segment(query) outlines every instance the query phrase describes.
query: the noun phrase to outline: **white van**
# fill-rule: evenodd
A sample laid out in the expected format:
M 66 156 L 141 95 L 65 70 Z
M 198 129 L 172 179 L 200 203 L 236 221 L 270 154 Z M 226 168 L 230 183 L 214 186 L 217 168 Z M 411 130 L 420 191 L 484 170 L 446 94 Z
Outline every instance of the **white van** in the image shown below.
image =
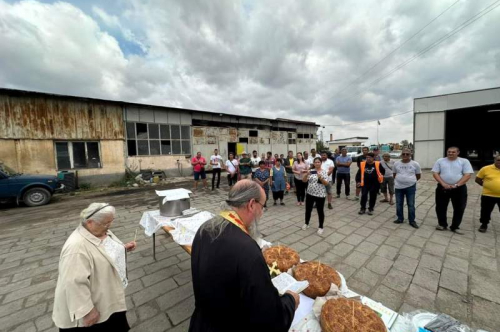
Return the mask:
M 347 155 L 352 158 L 352 161 L 356 161 L 358 157 L 362 155 L 362 146 L 345 146 L 344 148 L 348 149 L 347 150 Z

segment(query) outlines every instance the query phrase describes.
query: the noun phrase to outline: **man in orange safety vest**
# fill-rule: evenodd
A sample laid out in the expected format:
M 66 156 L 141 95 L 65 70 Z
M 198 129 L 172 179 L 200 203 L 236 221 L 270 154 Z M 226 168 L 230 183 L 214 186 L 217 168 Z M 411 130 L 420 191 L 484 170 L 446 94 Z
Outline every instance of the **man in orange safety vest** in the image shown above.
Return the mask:
M 366 161 L 360 162 L 360 167 L 356 175 L 356 180 L 357 186 L 361 188 L 361 208 L 359 212 L 360 215 L 366 213 L 366 205 L 368 201 L 368 195 L 369 199 L 368 214 L 372 216 L 380 185 L 383 181 L 385 171 L 384 167 L 380 167 L 380 161 L 374 161 L 374 154 L 370 152 L 366 156 Z

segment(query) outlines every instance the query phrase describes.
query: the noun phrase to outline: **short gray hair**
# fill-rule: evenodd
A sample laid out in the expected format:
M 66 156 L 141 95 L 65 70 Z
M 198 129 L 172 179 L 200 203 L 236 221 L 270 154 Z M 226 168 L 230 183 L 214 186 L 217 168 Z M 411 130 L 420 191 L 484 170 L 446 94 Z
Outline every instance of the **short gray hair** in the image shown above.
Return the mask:
M 105 217 L 110 215 L 114 217 L 116 212 L 115 208 L 107 203 L 92 203 L 79 214 L 82 219 L 82 225 L 87 224 L 88 220 L 92 220 L 98 223 L 102 223 Z
M 220 206 L 224 210 L 228 210 L 237 209 L 245 206 L 252 199 L 259 201 L 261 197 L 261 187 L 255 182 L 248 180 L 243 180 L 237 183 L 230 191 L 228 195 L 228 199 Z M 213 241 L 218 238 L 229 224 L 229 221 L 218 215 L 202 224 L 200 228 L 200 237 L 205 232 L 211 237 Z

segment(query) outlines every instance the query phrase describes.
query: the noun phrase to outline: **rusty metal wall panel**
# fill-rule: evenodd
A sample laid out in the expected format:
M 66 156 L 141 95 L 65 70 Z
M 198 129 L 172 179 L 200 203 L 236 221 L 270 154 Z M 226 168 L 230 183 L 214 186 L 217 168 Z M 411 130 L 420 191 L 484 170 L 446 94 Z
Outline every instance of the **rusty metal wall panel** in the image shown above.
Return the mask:
M 121 105 L 108 103 L 64 100 L 56 97 L 11 97 L 4 95 L 0 97 L 0 138 L 27 139 L 124 139 L 123 116 Z

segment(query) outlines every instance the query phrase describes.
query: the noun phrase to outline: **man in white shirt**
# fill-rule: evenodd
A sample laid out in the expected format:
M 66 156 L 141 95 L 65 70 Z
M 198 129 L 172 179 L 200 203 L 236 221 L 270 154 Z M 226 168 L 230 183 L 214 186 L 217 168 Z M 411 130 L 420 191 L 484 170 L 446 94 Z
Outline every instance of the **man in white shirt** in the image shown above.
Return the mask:
M 227 173 L 228 171 L 227 179 L 228 177 L 228 184 L 230 188 L 238 181 L 238 167 L 239 163 L 238 160 L 234 159 L 234 155 L 233 153 L 229 153 L 229 159 L 225 162 Z
M 257 151 L 254 150 L 252 153 L 253 155 L 251 159 L 252 173 L 252 178 L 253 180 L 256 171 L 259 167 L 259 163 L 261 160 L 261 159 L 258 155 Z
M 332 205 L 331 205 L 333 194 L 333 186 L 332 175 L 334 168 L 334 162 L 330 159 L 328 157 L 326 152 L 322 152 L 321 154 L 322 164 L 321 168 L 327 172 L 328 178 L 328 185 L 326 185 L 327 197 L 328 205 L 328 209 L 333 209 Z
M 312 149 L 311 150 L 311 154 L 307 159 L 308 163 L 312 169 L 313 167 L 314 169 L 314 159 L 318 157 L 320 157 L 316 154 L 316 150 L 314 148 Z
M 212 166 L 212 175 L 213 173 L 212 182 L 212 192 L 214 189 L 215 179 L 217 175 L 217 181 L 216 188 L 219 189 L 220 181 L 222 158 L 218 153 L 218 149 L 214 149 L 214 156 L 213 154 L 210 158 L 210 163 Z
M 470 162 L 466 159 L 458 157 L 460 150 L 456 147 L 450 147 L 447 151 L 447 157 L 438 159 L 432 169 L 434 179 L 438 182 L 436 190 L 436 212 L 439 225 L 435 228 L 442 231 L 448 229 L 447 214 L 447 208 L 451 199 L 453 209 L 453 214 L 452 223 L 450 227 L 451 231 L 457 234 L 462 234 L 459 229 L 467 203 L 467 190 L 466 183 L 471 177 L 473 170 Z
M 405 195 L 408 208 L 408 217 L 410 226 L 414 228 L 419 228 L 415 220 L 415 205 L 416 183 L 421 177 L 421 169 L 418 162 L 411 160 L 411 151 L 408 149 L 403 149 L 401 154 L 402 160 L 395 163 L 393 169 L 394 182 L 396 197 L 396 205 L 397 219 L 394 223 L 399 224 L 403 223 L 404 218 L 404 214 L 403 212 Z

